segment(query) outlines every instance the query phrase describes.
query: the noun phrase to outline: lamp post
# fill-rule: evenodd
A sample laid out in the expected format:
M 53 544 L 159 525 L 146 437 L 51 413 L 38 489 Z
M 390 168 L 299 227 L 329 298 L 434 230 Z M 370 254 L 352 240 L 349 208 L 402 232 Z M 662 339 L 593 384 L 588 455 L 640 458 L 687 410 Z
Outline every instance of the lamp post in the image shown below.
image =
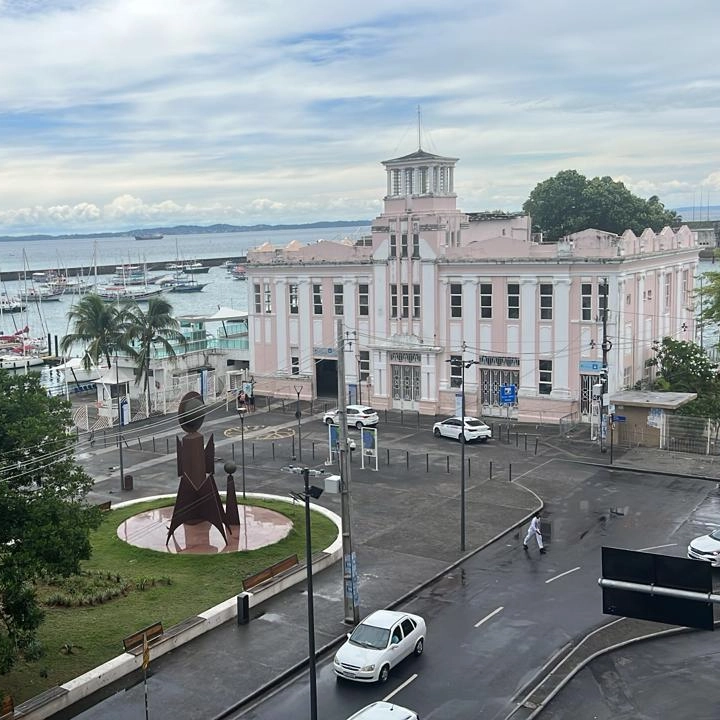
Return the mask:
M 124 490 L 124 470 L 123 459 L 122 436 L 122 413 L 119 378 L 119 364 L 117 352 L 115 356 L 116 372 L 116 394 L 118 409 L 118 436 L 119 458 L 119 463 L 121 487 L 121 491 Z
M 242 488 L 243 500 L 247 499 L 246 498 L 245 466 L 244 427 L 244 418 L 248 408 L 244 405 L 238 405 L 237 410 L 241 424 L 241 466 Z
M 297 395 L 296 409 L 295 416 L 297 420 L 298 446 L 298 458 L 299 462 L 302 462 L 302 441 L 301 418 L 302 416 L 300 408 L 300 396 L 303 386 L 294 386 L 294 389 Z
M 466 443 L 465 428 L 465 385 L 464 381 L 465 373 L 465 369 L 480 363 L 476 360 L 464 360 L 461 354 L 460 358 L 453 358 L 446 360 L 452 367 L 461 367 L 461 429 L 459 438 L 461 445 L 461 497 L 460 520 L 460 549 L 463 553 L 466 548 L 466 540 L 465 493 L 466 489 L 465 466 L 465 447 Z M 463 355 L 467 345 L 463 343 L 462 349 Z
M 305 502 L 305 536 L 307 591 L 308 642 L 310 692 L 310 720 L 317 720 L 317 689 L 314 614 L 312 563 L 311 522 L 310 515 L 310 498 L 318 499 L 322 495 L 323 489 L 309 484 L 309 469 L 305 467 L 302 471 L 304 483 L 304 493 L 290 492 L 292 498 Z

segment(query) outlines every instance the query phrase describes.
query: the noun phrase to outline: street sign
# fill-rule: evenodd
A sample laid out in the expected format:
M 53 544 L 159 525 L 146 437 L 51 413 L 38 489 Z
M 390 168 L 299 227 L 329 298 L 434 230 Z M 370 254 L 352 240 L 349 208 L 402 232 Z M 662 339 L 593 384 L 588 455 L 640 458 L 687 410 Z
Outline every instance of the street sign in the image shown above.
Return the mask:
M 599 373 L 602 369 L 602 360 L 581 360 L 579 364 L 579 369 L 580 373 L 584 374 L 589 373 Z
M 505 384 L 499 387 L 499 402 L 503 405 L 512 405 L 516 403 L 517 395 L 517 386 L 513 384 L 511 385 Z
M 626 422 L 626 416 L 615 414 L 613 420 L 618 423 L 622 423 Z

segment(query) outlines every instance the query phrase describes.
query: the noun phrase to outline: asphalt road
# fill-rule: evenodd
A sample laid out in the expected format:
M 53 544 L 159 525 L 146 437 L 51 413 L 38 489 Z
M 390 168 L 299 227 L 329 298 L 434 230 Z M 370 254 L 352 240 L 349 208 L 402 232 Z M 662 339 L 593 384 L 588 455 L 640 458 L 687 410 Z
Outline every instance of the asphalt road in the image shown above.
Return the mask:
M 319 663 L 319 707 L 322 720 L 345 719 L 355 710 L 396 690 L 396 702 L 417 709 L 423 718 L 506 718 L 556 651 L 588 629 L 604 623 L 598 586 L 600 546 L 608 545 L 683 554 L 685 544 L 714 513 L 706 505 L 715 485 L 672 477 L 646 476 L 564 462 L 571 453 L 542 443 L 536 457 L 531 438 L 526 451 L 522 438 L 468 447 L 467 504 L 468 548 L 474 548 L 527 515 L 536 502 L 519 484 L 534 491 L 546 501 L 545 519 L 549 522 L 548 555 L 539 556 L 534 546 L 526 556 L 516 531 L 469 559 L 411 600 L 407 608 L 426 617 L 429 627 L 425 655 L 402 663 L 384 687 L 335 683 L 330 658 Z M 461 558 L 458 539 L 459 490 L 458 443 L 433 437 L 428 429 L 387 423 L 382 427 L 380 472 L 360 471 L 356 457 L 353 467 L 353 530 L 359 566 L 362 614 L 384 606 Z M 153 662 L 148 686 L 152 718 L 211 718 L 307 655 L 304 587 L 300 585 L 263 604 L 249 625 L 239 628 L 232 622 Z M 291 455 L 290 437 L 274 430 L 291 420 L 259 414 L 246 421 L 247 490 L 286 493 L 298 478 L 278 471 Z M 164 457 L 161 437 L 154 452 L 148 440 L 126 451 L 126 467 L 134 468 L 135 488 L 120 499 L 175 491 L 174 462 Z M 315 577 L 317 647 L 343 634 L 340 574 L 334 567 Z M 253 718 L 304 718 L 310 715 L 306 674 L 244 714 Z M 76 716 L 89 720 L 142 716 L 143 686 L 135 684 Z M 117 450 L 109 448 L 88 455 L 87 462 L 96 478 L 95 499 L 117 499 L 117 472 L 109 469 Z M 318 420 L 303 425 L 304 461 L 322 468 L 327 431 Z M 234 453 L 239 466 L 239 440 L 223 432 L 238 421 L 221 415 L 212 422 L 219 462 Z M 339 512 L 339 498 L 324 494 L 320 503 Z M 315 459 L 309 450 L 316 443 Z
M 702 517 L 717 501 L 706 501 L 708 484 L 576 467 L 563 484 L 556 481 L 561 472 L 553 462 L 554 497 L 546 509 L 553 526 L 548 555 L 540 556 L 535 547 L 525 554 L 515 534 L 470 559 L 403 607 L 424 617 L 429 625 L 426 648 L 422 658 L 410 658 L 394 670 L 385 686 L 370 686 L 335 680 L 330 656 L 319 665 L 318 682 L 319 716 L 325 720 L 341 720 L 371 701 L 390 697 L 402 705 L 415 709 L 423 718 L 457 720 L 482 717 L 501 720 L 509 715 L 534 677 L 553 654 L 578 635 L 608 620 L 602 615 L 600 592 L 598 586 L 600 549 L 603 544 L 636 549 L 659 547 L 669 554 L 681 554 L 698 521 L 695 511 Z M 252 709 L 237 716 L 257 720 L 309 717 L 306 674 Z M 582 693 L 572 694 L 577 704 L 562 717 L 590 718 L 581 702 Z M 523 480 L 529 484 L 545 485 L 552 479 L 538 471 Z M 617 718 L 612 712 L 597 717 Z

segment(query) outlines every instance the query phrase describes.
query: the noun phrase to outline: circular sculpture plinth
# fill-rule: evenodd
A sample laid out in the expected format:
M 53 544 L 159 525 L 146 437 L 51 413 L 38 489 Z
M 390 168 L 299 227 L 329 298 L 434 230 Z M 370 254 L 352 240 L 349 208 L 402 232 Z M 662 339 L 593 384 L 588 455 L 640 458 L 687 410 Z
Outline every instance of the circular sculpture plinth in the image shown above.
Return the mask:
M 194 524 L 179 525 L 166 546 L 167 533 L 174 507 L 170 505 L 138 513 L 118 525 L 117 534 L 120 539 L 135 546 L 170 553 L 199 554 L 211 554 L 254 550 L 278 542 L 288 535 L 293 525 L 292 521 L 284 515 L 269 509 L 250 505 L 238 505 L 241 526 L 231 526 L 232 534 L 228 534 L 227 545 L 220 533 L 211 523 L 204 521 Z

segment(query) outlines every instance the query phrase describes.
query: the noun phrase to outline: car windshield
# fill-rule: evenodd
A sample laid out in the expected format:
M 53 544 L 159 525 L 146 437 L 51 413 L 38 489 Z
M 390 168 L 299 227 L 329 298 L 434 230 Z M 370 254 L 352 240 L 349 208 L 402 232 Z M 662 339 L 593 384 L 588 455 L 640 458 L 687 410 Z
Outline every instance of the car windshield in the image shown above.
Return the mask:
M 719 528 L 709 534 L 712 539 L 720 541 L 720 528 Z
M 389 636 L 389 629 L 382 628 L 360 623 L 352 633 L 349 639 L 351 643 L 364 647 L 378 649 L 383 649 L 387 647 Z
M 485 424 L 481 422 L 481 421 L 473 419 L 472 420 L 466 419 L 465 424 L 468 427 L 481 427 Z
M 359 411 L 364 414 L 368 415 L 376 413 L 375 412 L 375 410 L 369 407 L 364 407 L 366 408 L 361 408 Z

